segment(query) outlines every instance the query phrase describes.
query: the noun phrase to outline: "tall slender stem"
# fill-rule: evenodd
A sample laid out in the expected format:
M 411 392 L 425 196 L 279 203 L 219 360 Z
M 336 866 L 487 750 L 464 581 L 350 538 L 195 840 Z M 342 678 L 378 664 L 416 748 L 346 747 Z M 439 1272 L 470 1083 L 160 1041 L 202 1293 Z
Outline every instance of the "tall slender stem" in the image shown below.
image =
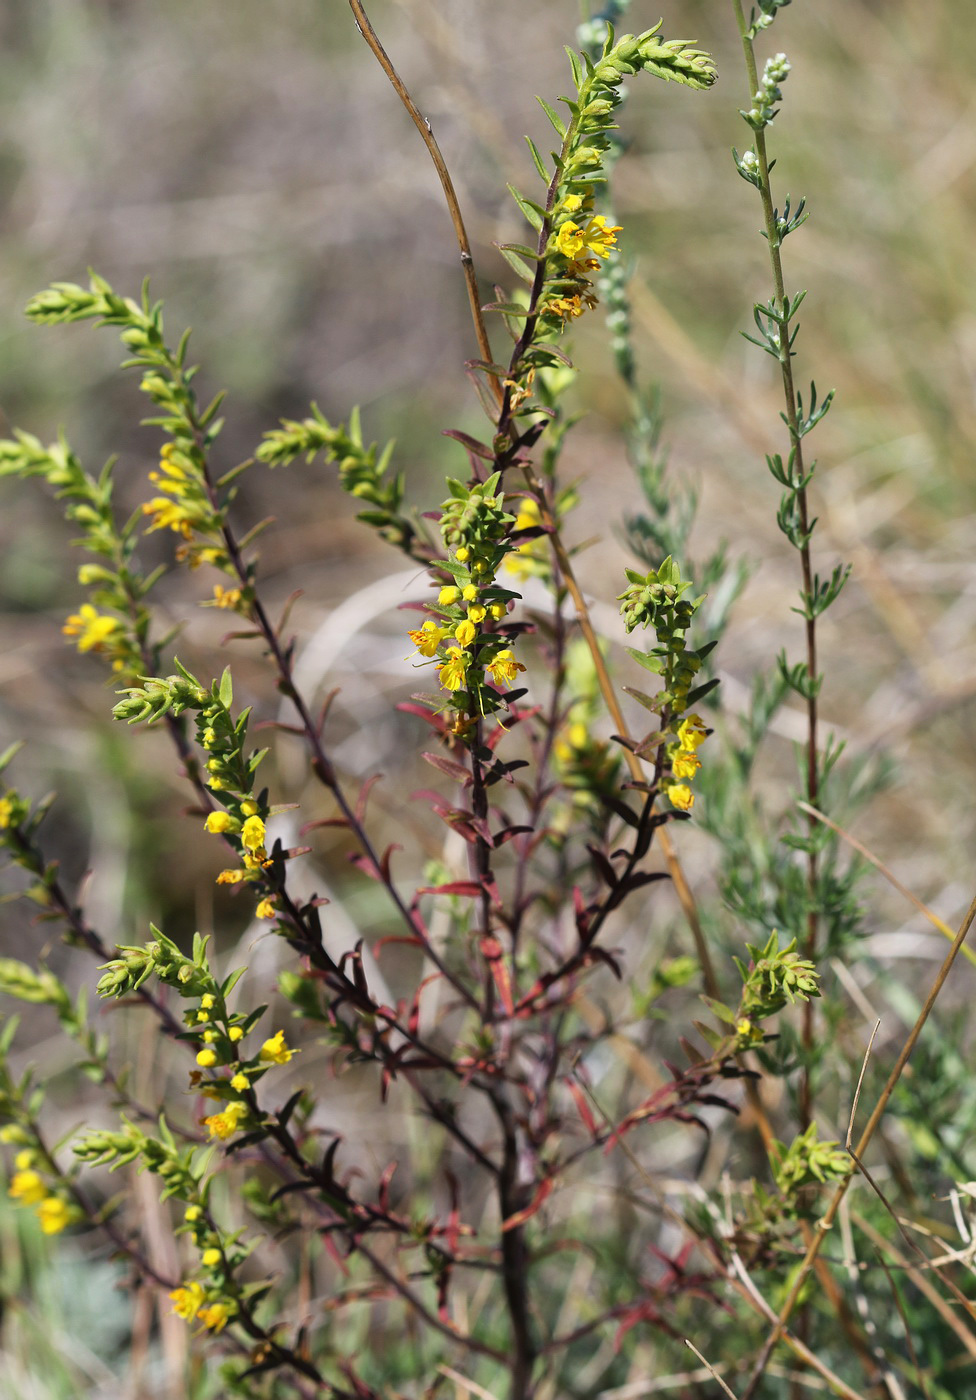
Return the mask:
M 783 319 L 779 327 L 779 359 L 785 403 L 785 416 L 790 438 L 790 477 L 802 482 L 806 476 L 801 432 L 793 374 L 790 326 L 790 300 L 787 295 L 781 253 L 782 238 L 778 229 L 770 182 L 769 166 L 764 129 L 753 132 L 759 168 L 759 185 L 774 288 L 774 299 Z M 805 694 L 807 725 L 805 746 L 806 800 L 812 806 L 819 806 L 817 647 L 816 620 L 809 605 L 805 612 L 806 681 Z M 809 541 L 810 523 L 807 489 L 802 484 L 796 493 L 799 522 L 802 587 L 805 603 L 813 597 L 813 573 Z M 817 906 L 818 878 L 818 855 L 812 844 L 807 854 L 807 880 L 809 900 L 805 957 L 816 959 L 819 921 Z M 760 89 L 754 48 L 740 0 L 732 0 L 743 48 L 751 95 Z M 812 1093 L 809 1064 L 802 1072 L 799 1102 L 801 1130 L 810 1122 Z M 812 1048 L 815 1010 L 812 999 L 805 1004 L 803 1018 L 803 1041 L 807 1052 Z M 808 830 L 812 838 L 816 831 L 816 819 L 807 815 Z

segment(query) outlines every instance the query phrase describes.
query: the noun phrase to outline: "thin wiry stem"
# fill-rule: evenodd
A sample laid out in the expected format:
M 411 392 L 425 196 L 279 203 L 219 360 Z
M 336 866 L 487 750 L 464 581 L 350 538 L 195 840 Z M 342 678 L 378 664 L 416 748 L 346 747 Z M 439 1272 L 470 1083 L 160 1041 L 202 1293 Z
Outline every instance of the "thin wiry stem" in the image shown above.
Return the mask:
M 798 409 L 793 375 L 789 313 L 790 301 L 786 292 L 779 234 L 772 195 L 764 130 L 753 132 L 759 167 L 760 192 L 775 295 L 783 320 L 779 328 L 779 354 L 785 405 L 785 418 L 789 432 L 791 476 L 802 481 L 806 475 Z M 817 654 L 816 620 L 808 606 L 813 594 L 813 572 L 809 542 L 810 524 L 807 489 L 801 485 L 796 494 L 801 539 L 800 554 L 803 596 L 808 608 L 805 619 L 807 732 L 805 741 L 806 799 L 813 806 L 819 806 Z M 818 857 L 812 845 L 807 854 L 807 881 L 810 901 L 804 957 L 816 961 L 819 918 L 817 909 Z M 733 0 L 752 95 L 758 91 L 759 81 L 755 54 L 740 0 Z M 800 1088 L 800 1127 L 804 1130 L 810 1121 L 812 1091 L 808 1066 L 803 1071 Z M 803 1009 L 803 1044 L 809 1052 L 813 1042 L 815 1005 L 811 999 Z M 808 827 L 811 837 L 816 830 L 815 819 L 808 817 Z
M 483 316 L 471 249 L 453 182 L 429 123 L 416 106 L 383 47 L 359 0 L 350 0 L 350 5 L 360 32 L 382 68 L 425 143 L 439 177 L 460 250 L 472 319 L 481 357 L 486 362 L 492 362 L 492 354 Z M 503 390 L 494 376 L 489 378 L 494 393 L 500 404 Z

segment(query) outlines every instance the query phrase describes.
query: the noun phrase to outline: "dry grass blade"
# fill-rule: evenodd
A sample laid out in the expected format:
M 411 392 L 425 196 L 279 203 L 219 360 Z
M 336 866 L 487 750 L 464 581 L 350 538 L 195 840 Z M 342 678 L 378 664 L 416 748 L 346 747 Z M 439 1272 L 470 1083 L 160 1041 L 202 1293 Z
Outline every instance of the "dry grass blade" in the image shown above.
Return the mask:
M 684 1343 L 702 1363 L 707 1370 L 716 1381 L 727 1396 L 731 1397 L 731 1400 L 736 1400 L 735 1394 L 715 1369 L 695 1346 L 685 1337 Z

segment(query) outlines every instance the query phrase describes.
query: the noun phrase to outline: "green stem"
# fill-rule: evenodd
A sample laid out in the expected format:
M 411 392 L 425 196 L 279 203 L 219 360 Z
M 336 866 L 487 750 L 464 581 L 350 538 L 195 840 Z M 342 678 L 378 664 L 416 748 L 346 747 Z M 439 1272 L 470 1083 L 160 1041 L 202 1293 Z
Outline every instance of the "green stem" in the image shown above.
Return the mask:
M 781 238 L 776 226 L 764 130 L 754 131 L 755 148 L 759 164 L 760 191 L 776 301 L 783 317 L 780 329 L 779 357 L 786 410 L 785 415 L 791 441 L 792 477 L 802 479 L 805 475 L 802 441 L 790 351 L 789 299 L 786 292 L 781 253 Z M 816 619 L 807 615 L 805 623 L 807 691 L 806 780 L 806 799 L 811 806 L 819 807 L 817 660 Z M 812 848 L 807 855 L 807 879 L 810 902 L 804 956 L 816 961 L 819 919 L 817 909 L 818 857 Z M 806 487 L 801 487 L 796 494 L 802 543 L 800 550 L 803 591 L 806 601 L 813 595 L 813 573 L 809 540 L 809 513 Z M 760 87 L 753 42 L 750 38 L 741 0 L 732 0 L 741 39 L 750 86 L 750 101 Z M 810 1122 L 812 1093 L 810 1071 L 808 1065 L 803 1072 L 800 1087 L 800 1128 L 805 1129 Z M 814 1005 L 809 1000 L 804 1007 L 803 1041 L 807 1052 L 812 1047 L 814 1028 Z M 816 819 L 808 815 L 808 828 L 811 838 L 815 833 Z

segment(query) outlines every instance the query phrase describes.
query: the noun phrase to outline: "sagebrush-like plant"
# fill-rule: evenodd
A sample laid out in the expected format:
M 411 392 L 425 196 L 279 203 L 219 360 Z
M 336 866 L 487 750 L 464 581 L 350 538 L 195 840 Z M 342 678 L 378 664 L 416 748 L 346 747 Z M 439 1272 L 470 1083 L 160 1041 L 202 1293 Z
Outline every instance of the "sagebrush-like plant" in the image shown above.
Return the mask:
M 694 496 L 672 483 L 661 449 L 661 406 L 640 378 L 630 325 L 629 268 L 611 194 L 625 86 L 645 72 L 699 91 L 716 78 L 708 53 L 652 30 L 617 36 L 620 0 L 580 28 L 561 109 L 539 98 L 557 143 L 547 158 L 530 139 L 536 197 L 511 189 L 528 232 L 498 248 L 516 281 L 486 301 L 441 154 L 356 1 L 351 9 L 438 162 L 464 261 L 479 354 L 466 365 L 489 424 L 482 435 L 450 428 L 462 462 L 437 501 L 414 501 L 393 447 L 368 444 L 358 412 L 335 424 L 317 407 L 268 430 L 245 462 L 221 458 L 221 397 L 199 401 L 186 333 L 170 342 L 159 302 L 120 294 L 102 277 L 53 283 L 27 306 L 38 326 L 90 320 L 118 331 L 162 442 L 145 501 L 126 519 L 116 508 L 114 463 L 91 475 L 63 439 L 49 446 L 22 430 L 0 443 L 0 475 L 41 478 L 56 494 L 90 558 L 78 571 L 85 598 L 64 624 L 65 638 L 108 668 L 116 722 L 167 732 L 181 764 L 199 833 L 222 854 L 209 926 L 96 929 L 45 849 L 42 824 L 51 804 L 7 786 L 0 800 L 0 838 L 40 921 L 89 954 L 99 1012 L 58 973 L 48 947 L 0 960 L 0 991 L 29 1007 L 48 1007 L 101 1100 L 63 1141 L 52 1141 L 45 1074 L 17 1068 L 14 1016 L 0 1039 L 0 1137 L 10 1148 L 8 1194 L 50 1234 L 92 1232 L 221 1360 L 221 1372 L 186 1374 L 187 1395 L 623 1397 L 639 1375 L 674 1371 L 686 1336 L 705 1356 L 708 1377 L 747 1370 L 742 1395 L 784 1393 L 770 1357 L 779 1342 L 833 1394 L 900 1394 L 876 1334 L 859 1305 L 867 1287 L 887 1297 L 884 1269 L 854 1279 L 852 1307 L 821 1248 L 854 1180 L 864 1178 L 863 1228 L 888 1241 L 903 1228 L 862 1159 L 942 984 L 933 989 L 860 1139 L 844 1137 L 851 1054 L 832 1056 L 844 1012 L 824 974 L 829 959 L 855 960 L 863 863 L 850 858 L 835 823 L 882 782 L 822 737 L 817 623 L 847 582 L 846 566 L 815 572 L 813 474 L 804 443 L 833 401 L 795 388 L 798 293 L 788 292 L 781 248 L 806 217 L 805 202 L 774 204 L 767 139 L 791 67 L 780 53 L 758 70 L 753 45 L 791 0 L 762 0 L 750 17 L 732 0 L 748 71 L 750 144 L 734 165 L 760 198 L 773 284 L 748 336 L 776 362 L 784 390 L 784 448 L 766 459 L 781 492 L 776 521 L 799 560 L 803 660 L 775 659 L 738 717 L 723 711 L 715 658 L 748 567 L 722 547 L 700 562 L 689 552 Z M 363 525 L 418 566 L 402 641 L 423 686 L 395 707 L 438 785 L 412 795 L 409 820 L 391 830 L 377 774 L 350 782 L 323 707 L 295 679 L 301 641 L 268 603 L 253 529 L 237 524 L 249 473 L 304 460 L 334 468 Z M 576 576 L 575 512 L 594 485 L 563 480 L 560 455 L 572 426 L 572 327 L 603 311 L 630 418 L 626 433 L 640 501 L 620 526 L 632 558 L 606 588 L 634 645 L 614 653 Z M 173 568 L 211 579 L 201 603 L 233 619 L 232 641 L 254 644 L 284 710 L 222 665 L 205 672 L 164 617 L 158 588 Z M 758 753 L 791 694 L 804 708 L 800 801 L 770 813 L 752 780 Z M 381 896 L 360 927 L 318 890 L 322 842 L 339 835 L 361 886 Z M 169 1272 L 160 1267 L 124 1186 L 142 1171 L 158 1178 L 161 1219 L 180 1242 Z M 157 1077 L 134 1085 L 122 1050 L 134 1019 L 149 1018 L 161 1043 Z M 716 893 L 691 888 L 681 844 L 693 821 L 713 840 Z M 297 795 L 265 759 L 297 735 L 318 792 Z M 239 966 L 236 951 L 259 928 L 278 943 L 273 981 Z M 970 1276 L 925 1256 L 955 1306 L 969 1310 Z M 922 1384 L 938 1367 L 914 1339 L 901 1370 Z M 960 1330 L 941 1293 L 931 1352 Z M 165 565 L 144 563 L 147 534 L 173 545 Z

